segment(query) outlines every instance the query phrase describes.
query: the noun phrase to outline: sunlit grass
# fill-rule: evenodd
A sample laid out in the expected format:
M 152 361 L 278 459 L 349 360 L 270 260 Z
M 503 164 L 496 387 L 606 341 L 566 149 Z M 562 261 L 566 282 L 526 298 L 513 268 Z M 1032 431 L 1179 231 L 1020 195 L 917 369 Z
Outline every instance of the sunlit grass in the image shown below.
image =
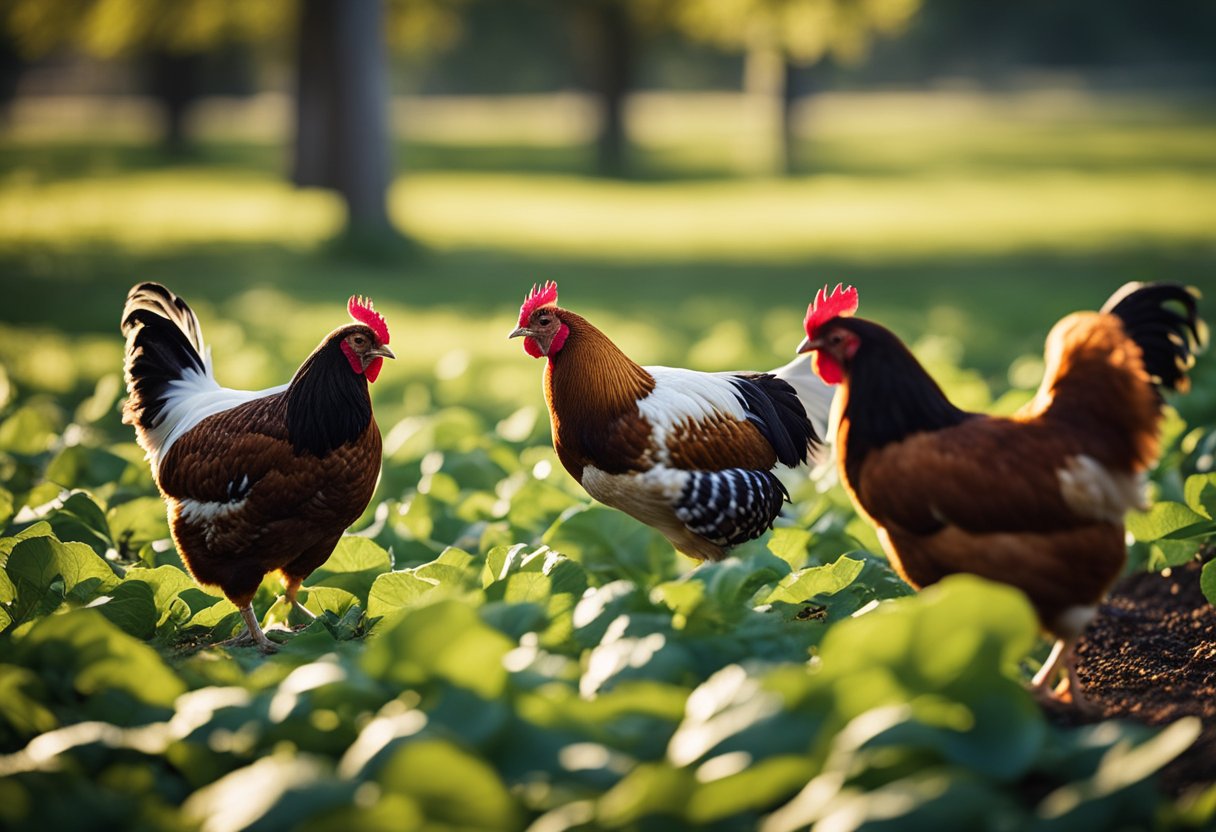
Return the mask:
M 712 257 L 756 261 L 816 256 L 887 260 L 930 254 L 968 255 L 1001 253 L 1028 249 L 1074 251 L 1118 243 L 1171 244 L 1210 240 L 1216 224 L 1216 177 L 1200 181 L 1182 174 L 1127 173 L 1090 176 L 1066 171 L 990 177 L 961 176 L 910 180 L 900 177 L 819 177 L 795 181 L 692 182 L 651 185 L 608 184 L 572 178 L 534 179 L 517 175 L 421 174 L 401 184 L 392 201 L 397 217 L 422 240 L 443 248 L 485 246 L 512 251 L 585 255 L 609 259 Z
M 1069 252 L 1117 244 L 1166 245 L 1209 242 L 1216 227 L 1216 175 L 1205 179 L 1174 172 L 1082 173 L 1058 171 L 988 176 L 941 176 L 932 178 L 821 176 L 792 181 L 740 180 L 630 184 L 571 177 L 533 177 L 517 174 L 423 172 L 401 179 L 392 192 L 391 211 L 405 229 L 422 244 L 439 249 L 491 248 L 534 256 L 573 255 L 610 260 L 713 258 L 762 261 L 821 256 L 884 261 L 912 256 L 996 254 L 1030 249 Z M 45 184 L 9 183 L 0 192 L 0 244 L 69 246 L 84 241 L 103 241 L 139 252 L 200 243 L 270 242 L 296 246 L 316 245 L 341 229 L 341 208 L 334 196 L 316 191 L 297 192 L 284 183 L 239 172 L 177 170 Z
M 138 251 L 206 242 L 273 242 L 296 245 L 313 245 L 340 229 L 343 213 L 339 201 L 325 193 L 296 191 L 283 182 L 238 171 L 173 170 L 164 172 L 130 173 L 118 178 L 89 178 L 41 184 L 13 176 L 0 191 L 0 242 L 23 245 L 36 244 L 67 246 L 89 241 L 101 241 Z
M 1200 110 L 1158 100 L 1097 97 L 1067 91 L 1029 95 L 834 95 L 815 98 L 803 111 L 807 175 L 787 181 L 753 174 L 764 167 L 765 111 L 731 96 L 638 97 L 631 110 L 638 180 L 610 182 L 587 175 L 586 101 L 405 102 L 401 175 L 390 193 L 392 215 L 424 252 L 413 260 L 371 263 L 332 258 L 323 245 L 342 226 L 342 208 L 332 194 L 292 189 L 274 135 L 286 110 L 262 107 L 251 130 L 231 121 L 246 111 L 209 104 L 200 152 L 184 165 L 159 156 L 134 136 L 20 130 L 0 142 L 0 354 L 15 384 L 82 396 L 118 359 L 117 316 L 127 287 L 141 279 L 161 280 L 189 299 L 204 320 L 222 382 L 244 388 L 280 383 L 343 316 L 343 301 L 352 291 L 374 295 L 405 347 L 376 390 L 388 414 L 420 412 L 436 404 L 470 403 L 497 418 L 537 401 L 540 367 L 504 338 L 525 289 L 539 279 L 561 280 L 563 301 L 586 313 L 640 361 L 710 369 L 776 367 L 799 339 L 800 314 L 817 286 L 841 280 L 861 286 L 865 313 L 889 324 L 939 366 L 977 367 L 998 394 L 1009 385 L 1004 373 L 1016 356 L 1037 352 L 1051 323 L 1069 310 L 1094 307 L 1126 279 L 1174 279 L 1216 289 L 1216 122 Z M 975 375 L 946 379 L 951 391 L 978 401 Z

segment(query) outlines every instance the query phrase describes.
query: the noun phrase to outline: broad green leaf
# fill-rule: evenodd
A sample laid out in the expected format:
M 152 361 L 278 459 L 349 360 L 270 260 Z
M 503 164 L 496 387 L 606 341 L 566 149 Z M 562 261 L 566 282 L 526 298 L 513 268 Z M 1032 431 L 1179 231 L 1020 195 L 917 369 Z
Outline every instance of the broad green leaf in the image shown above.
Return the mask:
M 921 693 L 934 693 L 976 704 L 988 700 L 1001 708 L 991 717 L 1008 732 L 1006 740 L 1014 744 L 1031 723 L 1020 724 L 1010 716 L 1042 721 L 1034 704 L 1013 679 L 1020 661 L 1036 642 L 1039 624 L 1023 593 L 970 575 L 954 575 L 910 598 L 894 600 L 867 615 L 842 621 L 828 630 L 820 648 L 822 684 L 840 684 L 849 696 L 838 700 L 838 706 L 849 719 L 877 707 L 907 700 Z
M 97 556 L 93 550 L 81 543 L 63 543 L 51 537 L 33 537 L 21 541 L 15 545 L 7 560 L 6 571 L 15 589 L 14 619 L 20 623 L 35 615 L 45 603 L 51 607 L 41 611 L 49 612 L 58 605 L 59 599 L 65 598 L 76 604 L 88 603 L 118 585 L 119 579 L 107 563 Z M 62 578 L 62 592 L 55 592 L 51 587 L 57 577 Z
M 359 599 L 361 605 L 367 605 L 369 592 L 378 575 L 391 570 L 391 559 L 388 552 L 368 538 L 349 535 L 342 538 L 327 561 L 304 582 L 306 586 L 331 586 L 346 590 Z
M 48 522 L 39 521 L 10 537 L 0 538 L 0 563 L 3 563 L 16 544 L 23 540 L 35 537 L 53 537 L 53 530 Z
M 58 426 L 53 418 L 43 409 L 29 406 L 19 408 L 0 424 L 0 451 L 31 456 L 47 451 L 55 442 Z
M 154 635 L 160 614 L 156 605 L 153 589 L 141 580 L 127 578 L 90 605 L 125 632 L 137 638 L 145 640 L 149 639 Z
M 305 608 L 317 615 L 321 615 L 326 612 L 331 613 L 340 619 L 348 613 L 353 607 L 358 605 L 358 599 L 347 591 L 333 587 L 305 587 L 301 593 Z
M 0 538 L 0 566 L 6 564 L 9 555 L 14 547 L 19 543 L 24 540 L 36 537 L 50 537 L 54 535 L 49 523 L 39 521 L 12 537 Z M 5 604 L 13 602 L 16 598 L 16 588 L 8 573 L 7 567 L 0 570 L 0 603 Z M 13 618 L 5 612 L 5 620 L 0 627 L 0 631 L 5 630 Z
M 191 794 L 182 806 L 182 816 L 207 832 L 242 832 L 246 830 L 284 830 L 296 828 L 310 818 L 325 811 L 350 805 L 357 785 L 333 776 L 331 763 L 319 757 L 285 752 L 260 759 L 248 766 L 232 772 Z
M 654 601 L 664 604 L 677 615 L 686 618 L 700 605 L 706 594 L 705 583 L 698 581 L 684 580 L 666 582 L 654 588 L 651 592 L 651 597 Z M 676 626 L 684 626 L 678 622 Z
M 502 658 L 516 645 L 481 621 L 475 610 L 460 601 L 446 600 L 429 605 L 409 609 L 369 642 L 362 658 L 362 666 L 372 677 L 404 685 L 419 685 L 434 679 L 442 679 L 471 690 L 488 699 L 501 695 L 507 680 Z
M 550 548 L 579 562 L 588 573 L 606 581 L 626 576 L 640 584 L 649 586 L 676 577 L 677 556 L 670 544 L 659 534 L 621 512 L 602 506 L 590 505 L 576 507 L 565 512 L 543 537 L 543 542 Z
M 1155 541 L 1151 544 L 1149 566 L 1150 570 L 1159 571 L 1167 567 L 1175 567 L 1180 566 L 1194 559 L 1201 544 L 1200 539 L 1173 540 L 1161 539 Z
M 579 503 L 576 498 L 547 481 L 528 478 L 521 487 L 510 496 L 510 506 L 506 517 L 517 540 L 533 539 L 554 523 L 561 514 Z
M 1195 474 L 1186 479 L 1184 489 L 1186 505 L 1194 511 L 1210 519 L 1216 519 L 1216 474 Z
M 45 706 L 46 692 L 42 681 L 36 673 L 26 668 L 7 664 L 0 664 L 0 739 L 7 748 L 15 745 L 14 740 L 20 741 L 28 739 L 35 735 L 58 728 L 59 723 L 53 712 Z
M 105 375 L 98 379 L 94 392 L 90 397 L 81 402 L 76 411 L 76 421 L 88 423 L 98 422 L 114 411 L 117 402 L 123 391 L 122 377 L 118 374 L 114 373 Z
M 196 587 L 192 578 L 184 572 L 176 567 L 166 565 L 154 568 L 134 567 L 127 570 L 125 580 L 139 580 L 151 588 L 155 605 L 158 612 L 156 627 L 163 626 L 171 615 L 172 602 L 183 592 Z M 184 624 L 190 614 L 190 607 L 183 600 L 185 615 L 179 623 Z M 212 604 L 220 599 L 209 596 Z
M 796 793 L 815 771 L 815 766 L 805 755 L 793 756 L 774 756 L 745 766 L 727 756 L 706 762 L 698 770 L 698 785 L 688 804 L 687 817 L 693 823 L 704 824 L 729 818 L 745 811 L 765 808 Z M 723 774 L 715 777 L 716 770 L 722 770 Z
M 1204 595 L 1210 604 L 1216 605 L 1216 560 L 1211 560 L 1204 565 L 1201 574 L 1201 588 Z
M 809 567 L 787 575 L 773 591 L 764 599 L 764 603 L 783 602 L 798 604 L 811 600 L 817 596 L 834 594 L 853 583 L 861 573 L 864 565 L 862 561 L 842 556 L 833 563 L 821 566 Z
M 781 527 L 773 530 L 767 544 L 768 549 L 775 555 L 788 563 L 792 569 L 796 569 L 805 562 L 808 548 L 812 538 L 811 532 L 806 529 L 791 527 Z
M 56 667 L 58 674 L 66 675 L 75 691 L 86 698 L 108 691 L 118 691 L 144 704 L 168 708 L 186 689 L 185 685 L 152 648 L 128 635 L 94 609 L 81 609 L 49 617 L 36 623 L 17 645 L 16 657 L 23 666 L 34 668 Z
M 194 603 L 190 602 L 193 614 L 186 623 L 187 627 L 215 628 L 222 623 L 232 623 L 234 630 L 240 630 L 244 625 L 236 606 L 226 599 L 216 599 L 212 596 L 204 594 L 200 590 L 192 589 L 182 592 L 180 596 L 183 600 L 190 598 L 206 605 L 196 609 Z
M 128 460 L 105 449 L 82 445 L 72 445 L 61 450 L 48 465 L 45 474 L 47 480 L 65 488 L 95 488 L 119 481 L 131 464 Z
M 573 612 L 573 624 L 578 641 L 585 647 L 592 647 L 599 644 L 614 621 L 623 613 L 650 608 L 647 596 L 632 582 L 620 580 L 587 591 L 577 603 Z
M 484 761 L 444 739 L 421 738 L 415 741 L 401 744 L 392 754 L 378 774 L 377 780 L 387 792 L 405 794 L 417 802 L 430 822 L 441 828 L 456 829 L 515 830 L 523 828 L 523 812 L 495 770 Z
M 14 512 L 14 498 L 12 493 L 4 488 L 0 487 L 0 531 L 6 527 Z
M 421 597 L 437 587 L 437 581 L 420 578 L 411 569 L 406 571 L 388 572 L 377 576 L 369 592 L 367 610 L 369 618 L 379 618 L 410 606 Z
M 677 818 L 682 817 L 697 784 L 692 771 L 685 769 L 676 769 L 662 763 L 645 763 L 636 767 L 599 799 L 596 814 L 603 827 L 612 828 L 628 826 L 645 817 L 657 815 Z
M 480 563 L 476 563 L 473 556 L 456 547 L 446 547 L 437 558 L 427 563 L 414 567 L 411 571 L 419 578 L 436 582 L 446 589 L 475 588 L 479 586 Z
M 935 768 L 916 772 L 891 782 L 880 783 L 869 789 L 852 788 L 842 782 L 843 776 L 831 771 L 814 779 L 789 803 L 769 816 L 762 828 L 763 832 L 793 832 L 810 828 L 857 832 L 864 830 L 972 830 L 1037 829 L 1016 797 L 1002 794 L 981 779 L 957 770 Z
M 1049 821 L 1063 821 L 1052 828 L 1070 829 L 1070 815 L 1083 812 L 1088 807 L 1091 823 L 1096 808 L 1100 819 L 1098 828 L 1113 828 L 1119 825 L 1119 804 L 1114 802 L 1099 802 L 1151 776 L 1194 744 L 1203 729 L 1199 718 L 1191 716 L 1179 719 L 1137 746 L 1127 742 L 1117 743 L 1104 754 L 1098 769 L 1091 778 L 1061 787 L 1043 799 L 1038 808 L 1038 815 Z
M 73 541 L 87 544 L 102 556 L 112 545 L 107 522 L 103 511 L 90 495 L 82 490 L 68 493 L 60 492 L 48 502 L 39 506 L 34 512 L 39 519 L 48 522 L 57 538 L 65 542 Z
M 120 554 L 130 556 L 149 542 L 168 538 L 170 534 L 164 501 L 158 497 L 141 497 L 110 508 L 106 516 L 111 535 Z
M 552 594 L 552 584 L 548 576 L 537 572 L 518 572 L 507 577 L 503 594 L 503 600 L 508 603 L 532 603 L 543 605 Z
M 1127 528 L 1138 541 L 1147 542 L 1169 537 L 1184 537 L 1212 525 L 1212 521 L 1183 504 L 1169 501 L 1154 504 L 1148 512 L 1130 512 L 1126 519 Z

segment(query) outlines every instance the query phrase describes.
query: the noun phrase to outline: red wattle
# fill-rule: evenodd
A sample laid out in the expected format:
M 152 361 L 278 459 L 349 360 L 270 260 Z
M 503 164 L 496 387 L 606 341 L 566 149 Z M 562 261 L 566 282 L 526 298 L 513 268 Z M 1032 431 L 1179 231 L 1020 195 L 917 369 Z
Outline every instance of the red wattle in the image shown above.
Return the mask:
M 841 366 L 831 357 L 817 350 L 813 358 L 813 368 L 816 373 L 826 384 L 833 385 L 840 384 L 843 380 L 844 375 Z
M 550 345 L 548 355 L 551 356 L 557 353 L 563 346 L 569 334 L 569 327 L 563 323 L 559 328 L 554 337 Z M 542 351 L 538 342 L 531 336 L 524 337 L 524 348 L 527 353 L 535 358 L 543 358 L 546 354 Z
M 383 358 L 379 357 L 375 357 L 368 365 L 364 372 L 369 383 L 375 382 L 381 370 L 383 363 Z

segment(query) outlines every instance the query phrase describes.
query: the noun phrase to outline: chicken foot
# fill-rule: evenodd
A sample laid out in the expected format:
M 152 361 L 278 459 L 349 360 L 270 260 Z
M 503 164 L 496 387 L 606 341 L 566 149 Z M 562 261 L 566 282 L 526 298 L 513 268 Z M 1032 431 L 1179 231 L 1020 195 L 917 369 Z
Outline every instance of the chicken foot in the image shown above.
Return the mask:
M 1040 669 L 1035 675 L 1031 684 L 1032 691 L 1043 698 L 1072 703 L 1079 707 L 1084 707 L 1087 702 L 1081 691 L 1075 668 L 1075 647 L 1079 637 L 1057 639 L 1052 650 Z M 1053 689 L 1052 684 L 1058 674 L 1063 674 L 1058 684 Z
M 317 616 L 305 607 L 297 598 L 297 594 L 303 579 L 284 576 L 285 585 L 286 585 L 285 597 L 293 608 L 310 620 L 316 620 Z
M 262 653 L 270 653 L 277 652 L 279 646 L 269 640 L 260 626 L 254 613 L 251 602 L 238 608 L 246 625 L 245 630 L 238 635 L 224 641 L 218 642 L 216 646 L 257 646 Z

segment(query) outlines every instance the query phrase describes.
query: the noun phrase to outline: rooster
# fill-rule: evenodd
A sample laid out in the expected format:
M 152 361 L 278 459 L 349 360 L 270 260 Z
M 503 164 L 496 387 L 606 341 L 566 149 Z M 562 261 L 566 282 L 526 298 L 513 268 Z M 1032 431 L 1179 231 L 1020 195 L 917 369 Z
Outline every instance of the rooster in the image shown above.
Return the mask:
M 793 387 L 772 375 L 761 373 L 706 373 L 674 368 L 638 366 L 586 319 L 557 305 L 557 285 L 551 281 L 527 295 L 516 328 L 509 337 L 523 337 L 527 354 L 548 360 L 543 381 L 555 449 L 564 467 L 592 497 L 660 531 L 679 552 L 699 560 L 721 560 L 729 547 L 756 538 L 771 527 L 789 493 L 772 471 L 778 463 L 793 467 L 803 462 L 819 440 Z
M 124 423 L 133 425 L 160 491 L 167 502 L 170 528 L 181 557 L 197 583 L 218 587 L 240 611 L 248 630 L 237 642 L 250 640 L 267 652 L 275 649 L 260 627 L 250 603 L 265 574 L 280 571 L 290 604 L 309 617 L 314 617 L 296 599 L 302 581 L 328 559 L 344 530 L 362 513 L 372 497 L 380 471 L 381 437 L 373 416 L 367 383 L 375 381 L 385 358 L 393 358 L 386 323 L 368 301 L 351 297 L 347 308 L 355 321 L 329 333 L 287 384 L 256 392 L 227 389 L 216 383 L 198 320 L 185 302 L 157 283 L 141 283 L 129 291 L 120 326 L 126 338 Z
M 971 573 L 1020 588 L 1031 601 L 1044 628 L 1057 638 L 1050 656 L 1033 680 L 1034 690 L 1049 697 L 1055 676 L 1064 675 L 1054 695 L 1080 702 L 1072 650 L 1125 561 L 1124 514 L 1143 505 L 1143 477 L 1158 455 L 1163 388 L 1184 392 L 1190 384 L 1186 374 L 1203 339 L 1193 292 L 1175 284 L 1132 284 L 1117 291 L 1099 312 L 1078 312 L 1059 321 L 1047 337 L 1044 380 L 1034 399 L 1009 419 L 973 413 L 956 408 L 898 338 L 879 324 L 853 317 L 858 300 L 855 288 L 820 291 L 808 311 L 800 353 L 814 352 L 814 370 L 827 383 L 841 385 L 835 412 L 838 468 L 854 504 L 876 526 L 881 543 L 899 573 L 917 589 L 953 573 Z

